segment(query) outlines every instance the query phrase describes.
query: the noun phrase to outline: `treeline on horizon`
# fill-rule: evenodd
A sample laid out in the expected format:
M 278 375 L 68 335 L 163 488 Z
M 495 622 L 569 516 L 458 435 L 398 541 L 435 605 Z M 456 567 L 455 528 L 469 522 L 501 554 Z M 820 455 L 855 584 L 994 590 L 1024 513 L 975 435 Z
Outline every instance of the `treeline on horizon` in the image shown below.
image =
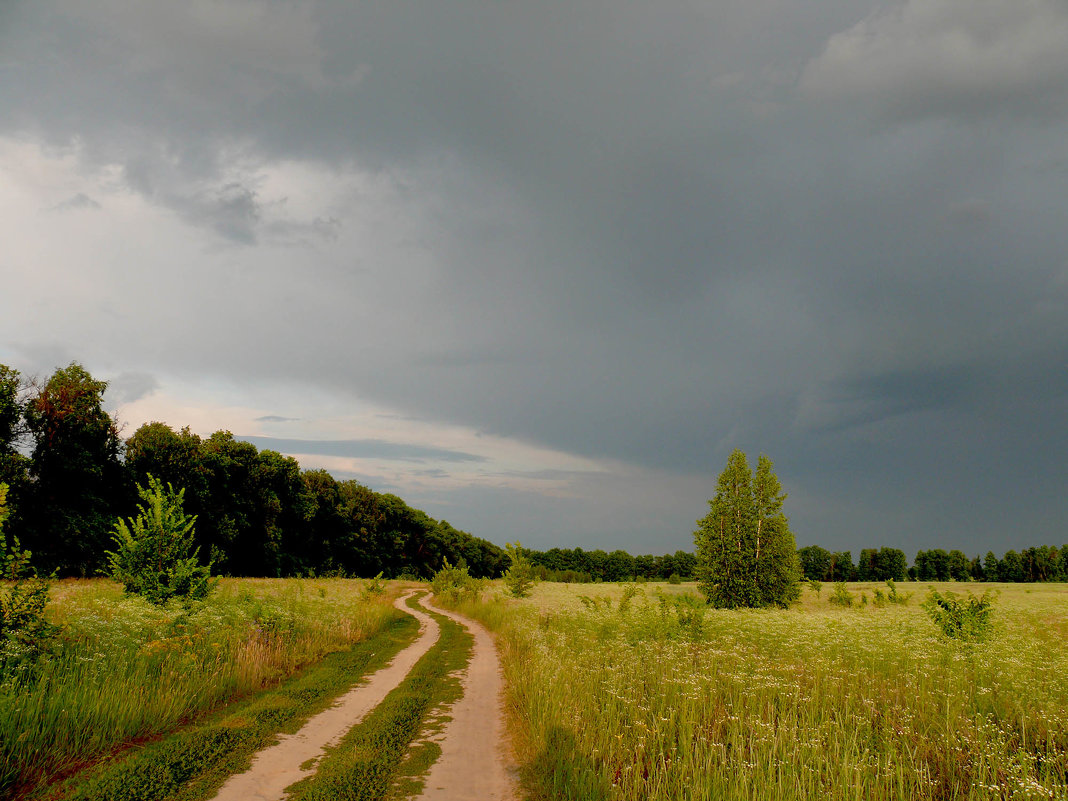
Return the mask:
M 393 494 L 376 492 L 354 480 L 337 480 L 326 470 L 302 470 L 295 459 L 236 439 L 228 430 L 205 437 L 158 422 L 145 423 L 124 441 L 115 420 L 102 407 L 107 383 L 93 378 L 80 364 L 73 363 L 44 381 L 24 380 L 18 371 L 0 364 L 0 483 L 9 486 L 7 502 L 11 514 L 3 533 L 33 553 L 33 565 L 41 572 L 68 576 L 96 576 L 104 569 L 117 518 L 137 515 L 137 485 L 146 485 L 149 475 L 184 492 L 183 511 L 196 516 L 195 535 L 202 562 L 212 561 L 214 574 L 275 577 L 329 575 L 429 578 L 447 562 L 466 565 L 472 577 L 499 577 L 510 564 L 502 547 L 435 519 Z M 649 578 L 691 575 L 693 556 L 684 552 L 658 557 L 576 550 L 540 552 L 526 549 L 542 579 L 572 581 L 633 579 L 636 569 Z
M 473 577 L 499 577 L 510 563 L 502 547 L 435 519 L 393 494 L 376 492 L 353 480 L 338 481 L 326 470 L 302 470 L 296 459 L 237 440 L 229 431 L 218 431 L 207 438 L 157 422 L 146 423 L 125 440 L 101 403 L 108 383 L 94 379 L 80 364 L 72 363 L 43 382 L 23 379 L 19 372 L 0 363 L 0 483 L 8 485 L 9 518 L 4 534 L 18 538 L 39 571 L 64 576 L 98 576 L 105 565 L 116 519 L 137 514 L 137 486 L 146 484 L 150 474 L 184 492 L 184 511 L 197 516 L 195 532 L 202 561 L 212 560 L 214 573 L 237 576 L 292 576 L 331 575 L 429 578 L 445 563 L 466 564 Z M 1039 547 L 970 559 L 960 551 L 920 550 L 911 568 L 903 551 L 894 548 L 864 549 L 855 565 L 849 551 L 831 552 L 816 545 L 798 549 L 804 578 L 822 581 L 943 580 L 1032 581 L 1068 580 L 1068 548 Z M 687 550 L 659 556 L 576 549 L 524 550 L 542 580 L 571 582 L 693 579 L 697 558 Z
M 913 564 L 909 566 L 905 553 L 898 548 L 863 549 L 855 566 L 850 551 L 832 552 L 813 544 L 797 550 L 805 579 L 821 581 L 975 581 L 1019 583 L 1028 582 L 1068 581 L 1068 544 L 1058 548 L 1046 545 L 1027 548 L 1019 552 L 1009 549 L 1000 560 L 991 550 L 982 559 L 978 556 L 970 558 L 960 550 L 931 549 L 918 551 Z
M 396 495 L 375 492 L 353 480 L 338 481 L 325 470 L 302 470 L 296 459 L 237 440 L 229 431 L 218 431 L 207 438 L 157 422 L 145 423 L 124 442 L 102 403 L 106 382 L 95 380 L 79 363 L 58 369 L 46 382 L 24 381 L 17 371 L 0 364 L 0 482 L 9 485 L 8 502 L 11 514 L 4 531 L 33 553 L 33 565 L 41 572 L 57 571 L 60 576 L 95 576 L 104 569 L 116 519 L 137 514 L 137 485 L 145 485 L 149 474 L 184 491 L 184 512 L 196 515 L 195 534 L 202 561 L 212 560 L 214 573 L 242 576 L 375 575 L 429 577 L 447 560 L 466 563 L 473 576 L 496 577 L 509 565 L 505 550 L 413 508 Z

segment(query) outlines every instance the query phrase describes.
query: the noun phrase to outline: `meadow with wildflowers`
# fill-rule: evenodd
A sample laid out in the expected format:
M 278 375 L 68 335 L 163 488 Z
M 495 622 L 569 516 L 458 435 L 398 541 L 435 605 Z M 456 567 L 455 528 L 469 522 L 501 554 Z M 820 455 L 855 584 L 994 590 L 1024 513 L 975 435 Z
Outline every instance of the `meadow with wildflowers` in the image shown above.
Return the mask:
M 858 603 L 845 609 L 807 588 L 800 603 L 784 610 L 716 610 L 705 607 L 692 585 L 541 585 L 525 600 L 494 599 L 462 606 L 498 632 L 510 694 L 513 728 L 529 797 L 541 799 L 866 799 L 1068 799 L 1068 585 L 1000 585 L 991 634 L 981 642 L 961 642 L 945 637 L 920 607 L 918 596 L 907 603 L 869 603 L 879 585 L 850 584 Z M 912 584 L 908 588 L 920 597 L 928 586 Z
M 176 601 L 158 607 L 136 596 L 125 596 L 117 583 L 101 579 L 61 581 L 53 585 L 47 617 L 60 631 L 32 660 L 8 652 L 0 672 L 0 797 L 21 794 L 84 767 L 126 745 L 166 733 L 228 703 L 274 685 L 326 656 L 370 639 L 404 616 L 392 608 L 388 596 L 366 582 L 340 579 L 223 579 L 208 600 L 183 605 Z

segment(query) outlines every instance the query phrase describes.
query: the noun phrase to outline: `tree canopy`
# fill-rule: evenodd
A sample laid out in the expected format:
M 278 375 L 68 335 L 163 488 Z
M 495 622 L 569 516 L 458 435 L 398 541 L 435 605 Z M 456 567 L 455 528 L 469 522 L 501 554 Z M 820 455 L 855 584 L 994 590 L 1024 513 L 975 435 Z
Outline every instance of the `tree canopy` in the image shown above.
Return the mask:
M 781 508 L 786 497 L 767 457 L 761 454 L 755 473 L 751 473 L 745 454 L 736 449 L 730 456 L 725 469 L 718 479 L 716 496 L 709 501 L 710 512 L 698 522 L 695 538 L 698 578 L 701 590 L 712 605 L 723 608 L 786 606 L 799 596 L 800 567 L 794 539 Z

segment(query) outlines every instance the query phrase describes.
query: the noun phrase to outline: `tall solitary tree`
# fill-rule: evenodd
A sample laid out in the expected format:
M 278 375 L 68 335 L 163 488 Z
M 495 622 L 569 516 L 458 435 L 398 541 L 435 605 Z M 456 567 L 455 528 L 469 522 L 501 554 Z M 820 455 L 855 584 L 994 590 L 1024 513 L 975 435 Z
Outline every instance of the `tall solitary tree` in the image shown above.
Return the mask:
M 786 497 L 767 457 L 761 454 L 755 473 L 751 473 L 745 454 L 736 449 L 730 456 L 725 469 L 718 479 L 716 496 L 709 501 L 710 511 L 699 523 L 695 535 L 697 565 L 696 572 L 701 590 L 712 605 L 724 608 L 786 606 L 799 596 L 800 565 L 794 537 L 781 508 Z

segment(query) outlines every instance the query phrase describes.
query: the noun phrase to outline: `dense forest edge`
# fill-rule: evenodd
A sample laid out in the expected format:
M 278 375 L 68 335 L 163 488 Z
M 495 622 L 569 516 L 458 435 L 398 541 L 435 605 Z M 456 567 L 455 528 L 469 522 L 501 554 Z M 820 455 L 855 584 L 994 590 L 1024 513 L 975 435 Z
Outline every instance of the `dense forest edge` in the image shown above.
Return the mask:
M 0 364 L 0 484 L 8 486 L 5 534 L 30 552 L 38 572 L 63 576 L 94 576 L 103 573 L 117 520 L 137 514 L 137 487 L 147 484 L 149 475 L 184 492 L 184 511 L 196 517 L 195 535 L 202 561 L 211 561 L 215 573 L 237 576 L 376 576 L 419 579 L 431 577 L 445 563 L 465 564 L 473 577 L 498 577 L 510 566 L 504 548 L 435 519 L 393 494 L 376 492 L 354 480 L 336 480 L 327 470 L 305 470 L 291 457 L 238 440 L 227 430 L 206 437 L 159 422 L 146 423 L 123 441 L 117 421 L 105 411 L 102 399 L 108 383 L 96 379 L 76 362 L 43 381 L 23 378 L 19 371 Z M 919 550 L 911 567 L 904 552 L 895 548 L 863 549 L 855 564 L 850 551 L 833 552 L 813 544 L 797 550 L 805 579 L 820 581 L 934 580 L 1028 582 L 1068 580 L 1068 547 L 1040 546 L 970 558 L 959 550 Z M 660 556 L 576 549 L 523 550 L 541 579 L 558 581 L 689 580 L 694 576 L 696 557 L 686 550 Z

